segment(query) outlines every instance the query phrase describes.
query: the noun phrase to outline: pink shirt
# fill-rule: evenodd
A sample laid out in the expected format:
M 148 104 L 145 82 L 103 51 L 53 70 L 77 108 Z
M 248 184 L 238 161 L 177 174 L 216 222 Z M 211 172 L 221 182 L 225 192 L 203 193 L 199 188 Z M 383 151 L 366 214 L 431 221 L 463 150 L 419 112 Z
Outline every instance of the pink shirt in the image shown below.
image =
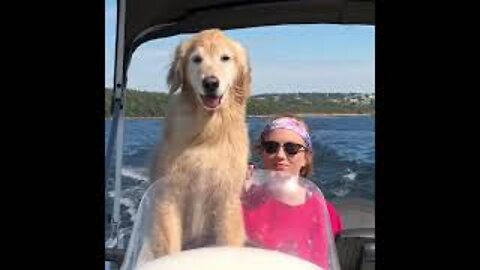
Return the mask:
M 246 192 L 249 199 L 248 203 L 243 205 L 244 220 L 247 234 L 250 240 L 264 248 L 277 250 L 297 256 L 312 262 L 320 266 L 325 269 L 328 269 L 328 240 L 325 228 L 322 228 L 326 222 L 324 222 L 323 209 L 321 200 L 318 195 L 311 195 L 303 205 L 291 206 L 283 203 L 271 197 L 266 198 L 260 194 L 263 193 L 261 188 L 253 188 L 257 190 Z M 331 222 L 332 232 L 335 236 L 341 231 L 342 227 L 341 221 L 331 204 L 327 202 L 327 207 Z

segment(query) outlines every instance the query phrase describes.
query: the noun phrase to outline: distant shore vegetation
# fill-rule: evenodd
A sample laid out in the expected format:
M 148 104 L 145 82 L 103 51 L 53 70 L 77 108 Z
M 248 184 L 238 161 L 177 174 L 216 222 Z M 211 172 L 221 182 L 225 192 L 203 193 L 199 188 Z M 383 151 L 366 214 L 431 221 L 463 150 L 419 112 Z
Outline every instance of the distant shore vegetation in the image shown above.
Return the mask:
M 367 93 L 280 93 L 274 94 L 261 94 L 251 96 L 248 102 L 247 115 L 252 116 L 273 115 L 287 112 L 298 114 L 375 114 L 375 95 Z M 151 92 L 132 89 L 128 89 L 126 93 L 125 116 L 132 118 L 151 118 L 164 117 L 166 107 L 168 100 L 168 94 L 160 92 Z M 107 118 L 111 117 L 111 105 L 112 89 L 105 88 L 105 115 Z

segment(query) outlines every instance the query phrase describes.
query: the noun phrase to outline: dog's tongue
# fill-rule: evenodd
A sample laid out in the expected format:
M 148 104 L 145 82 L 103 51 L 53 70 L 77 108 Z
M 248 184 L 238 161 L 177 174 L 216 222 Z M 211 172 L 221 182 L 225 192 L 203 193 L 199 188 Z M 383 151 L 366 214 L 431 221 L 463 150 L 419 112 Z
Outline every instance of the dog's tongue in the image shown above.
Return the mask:
M 209 108 L 215 108 L 219 106 L 221 97 L 215 96 L 204 96 L 202 97 L 204 105 Z

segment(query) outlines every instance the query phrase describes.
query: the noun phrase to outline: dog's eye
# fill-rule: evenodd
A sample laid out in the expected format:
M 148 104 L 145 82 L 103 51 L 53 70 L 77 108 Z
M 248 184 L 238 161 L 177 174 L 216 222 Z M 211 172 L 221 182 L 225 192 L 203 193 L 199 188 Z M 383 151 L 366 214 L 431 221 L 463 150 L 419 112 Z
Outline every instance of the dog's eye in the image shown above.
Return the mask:
M 225 62 L 231 59 L 230 58 L 230 57 L 226 55 L 223 55 L 221 58 L 222 61 Z
M 202 58 L 199 56 L 197 55 L 193 57 L 192 60 L 195 64 L 196 62 L 197 64 L 202 62 Z

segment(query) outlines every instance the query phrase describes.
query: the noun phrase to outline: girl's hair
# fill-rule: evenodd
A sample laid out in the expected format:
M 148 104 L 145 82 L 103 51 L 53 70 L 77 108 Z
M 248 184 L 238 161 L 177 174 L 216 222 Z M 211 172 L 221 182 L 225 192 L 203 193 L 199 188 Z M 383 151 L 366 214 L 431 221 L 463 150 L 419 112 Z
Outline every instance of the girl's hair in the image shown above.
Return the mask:
M 300 176 L 305 177 L 307 177 L 311 175 L 313 171 L 313 149 L 308 149 L 305 153 L 306 160 L 306 164 L 300 170 Z M 294 114 L 289 113 L 285 113 L 283 114 L 275 115 L 270 121 L 270 123 L 275 120 L 281 118 L 287 117 L 295 120 L 303 125 L 309 134 L 310 131 L 308 126 L 303 119 L 298 116 Z M 267 135 L 262 133 L 254 146 L 254 149 L 257 153 L 261 154 L 263 150 L 262 144 L 264 135 Z M 309 147 L 312 148 L 312 146 Z

